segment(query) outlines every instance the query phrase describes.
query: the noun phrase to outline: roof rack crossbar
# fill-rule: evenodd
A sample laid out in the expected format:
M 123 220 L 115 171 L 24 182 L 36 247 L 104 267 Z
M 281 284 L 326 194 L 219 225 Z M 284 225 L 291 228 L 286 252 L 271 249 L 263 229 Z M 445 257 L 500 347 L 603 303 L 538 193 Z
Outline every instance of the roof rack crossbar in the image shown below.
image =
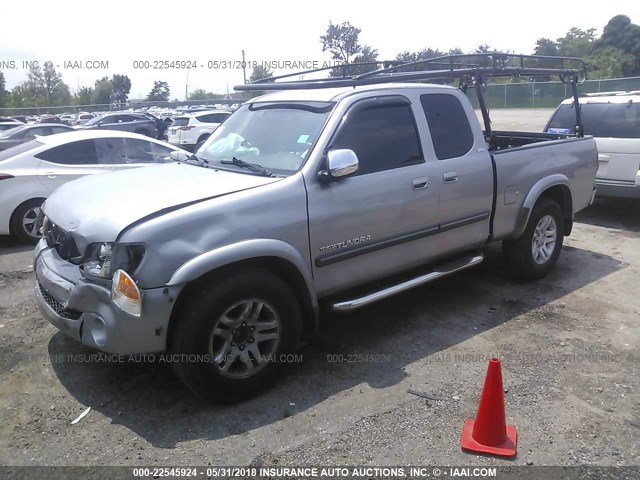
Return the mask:
M 563 83 L 583 83 L 586 79 L 586 64 L 580 58 L 496 53 L 482 53 L 480 54 L 455 54 L 410 62 L 388 61 L 344 64 L 271 77 L 247 84 L 234 86 L 237 91 L 262 91 L 329 88 L 340 87 L 352 87 L 393 82 L 415 82 L 425 80 L 451 80 L 482 76 L 483 77 L 514 76 L 557 75 Z M 342 75 L 320 79 L 301 79 L 293 81 L 278 81 L 285 79 L 325 71 L 336 71 L 342 69 Z M 356 67 L 378 66 L 384 64 L 383 68 L 356 75 L 345 75 L 348 69 Z M 538 62 L 538 66 L 525 65 L 527 60 Z M 415 71 L 416 65 L 424 65 L 421 69 Z M 555 67 L 547 66 L 552 63 L 560 64 Z M 409 68 L 414 68 L 414 70 L 404 71 Z M 435 67 L 439 69 L 428 69 Z

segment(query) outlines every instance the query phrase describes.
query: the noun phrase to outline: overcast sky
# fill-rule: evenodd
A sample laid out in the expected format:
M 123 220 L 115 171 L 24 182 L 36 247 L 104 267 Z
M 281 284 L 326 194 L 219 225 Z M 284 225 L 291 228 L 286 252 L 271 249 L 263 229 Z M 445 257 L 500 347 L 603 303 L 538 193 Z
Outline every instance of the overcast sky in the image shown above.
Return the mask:
M 336 0 L 299 1 L 287 0 L 221 2 L 198 0 L 110 1 L 78 0 L 59 2 L 47 0 L 27 0 L 3 2 L 0 35 L 0 65 L 10 89 L 27 77 L 22 61 L 53 61 L 73 92 L 82 86 L 91 86 L 97 78 L 116 73 L 128 75 L 132 81 L 131 98 L 141 98 L 147 95 L 155 80 L 168 81 L 171 88 L 171 98 L 184 99 L 186 83 L 190 92 L 199 87 L 219 94 L 243 81 L 242 70 L 235 68 L 244 49 L 247 61 L 330 61 L 329 52 L 322 52 L 319 37 L 324 34 L 330 20 L 334 23 L 350 22 L 361 30 L 360 43 L 378 48 L 380 59 L 391 59 L 403 50 L 415 51 L 427 47 L 445 50 L 457 47 L 466 52 L 483 43 L 500 50 L 532 53 L 537 39 L 543 37 L 554 39 L 563 36 L 572 27 L 597 29 L 598 35 L 611 17 L 620 14 L 628 15 L 635 24 L 640 23 L 640 0 L 610 0 L 598 2 L 565 2 L 497 0 L 418 1 L 402 0 L 367 2 Z M 195 61 L 198 67 L 193 70 L 168 70 L 134 69 L 134 61 L 179 60 Z M 88 60 L 108 62 L 109 70 L 92 70 L 85 67 Z M 208 61 L 234 62 L 226 68 L 208 68 Z M 64 61 L 83 62 L 82 69 L 64 69 Z M 16 61 L 16 69 L 8 70 L 1 62 Z

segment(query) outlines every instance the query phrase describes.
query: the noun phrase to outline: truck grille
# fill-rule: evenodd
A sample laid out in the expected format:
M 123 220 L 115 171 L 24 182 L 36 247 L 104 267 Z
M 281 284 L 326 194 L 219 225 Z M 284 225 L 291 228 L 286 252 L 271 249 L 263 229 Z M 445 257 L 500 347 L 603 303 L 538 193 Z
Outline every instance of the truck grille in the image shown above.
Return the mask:
M 73 320 L 77 320 L 81 315 L 83 313 L 71 309 L 67 309 L 65 306 L 50 295 L 49 295 L 39 282 L 37 282 L 38 290 L 39 288 L 40 293 L 45 301 L 60 317 Z

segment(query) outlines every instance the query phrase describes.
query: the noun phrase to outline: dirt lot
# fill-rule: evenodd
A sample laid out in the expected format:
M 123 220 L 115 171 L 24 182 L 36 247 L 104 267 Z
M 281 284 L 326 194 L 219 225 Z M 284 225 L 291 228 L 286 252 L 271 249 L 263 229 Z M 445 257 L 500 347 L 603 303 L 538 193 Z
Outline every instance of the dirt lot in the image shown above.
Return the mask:
M 600 200 L 581 215 L 553 273 L 545 280 L 528 284 L 513 283 L 506 277 L 499 249 L 492 248 L 486 261 L 476 268 L 349 315 L 323 315 L 324 325 L 315 342 L 301 351 L 302 361 L 291 366 L 277 386 L 259 398 L 234 406 L 208 405 L 196 399 L 181 386 L 166 363 L 84 362 L 90 351 L 59 333 L 37 311 L 32 293 L 30 249 L 0 240 L 0 465 L 245 465 L 252 464 L 429 465 L 640 465 L 640 309 L 638 302 L 640 266 L 640 203 Z M 518 456 L 512 461 L 461 452 L 459 441 L 464 419 L 475 415 L 489 356 L 502 357 L 507 419 L 519 428 Z M 494 127 L 541 130 L 550 112 L 494 112 Z M 429 401 L 407 393 L 410 388 L 438 397 Z M 92 411 L 75 425 L 69 423 L 90 405 Z M 363 361 L 357 354 L 375 354 L 377 361 Z

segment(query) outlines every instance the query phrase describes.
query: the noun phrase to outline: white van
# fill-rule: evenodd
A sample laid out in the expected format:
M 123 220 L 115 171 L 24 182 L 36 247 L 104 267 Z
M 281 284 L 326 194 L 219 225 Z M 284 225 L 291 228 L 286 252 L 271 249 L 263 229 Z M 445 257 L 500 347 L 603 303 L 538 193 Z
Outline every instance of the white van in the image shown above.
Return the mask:
M 598 149 L 599 167 L 596 176 L 596 195 L 606 197 L 640 198 L 640 90 L 631 92 L 612 92 L 592 94 L 580 98 L 581 111 L 584 133 L 595 137 Z M 561 103 L 551 118 L 545 129 L 546 133 L 575 133 L 575 118 L 573 100 L 567 99 Z

